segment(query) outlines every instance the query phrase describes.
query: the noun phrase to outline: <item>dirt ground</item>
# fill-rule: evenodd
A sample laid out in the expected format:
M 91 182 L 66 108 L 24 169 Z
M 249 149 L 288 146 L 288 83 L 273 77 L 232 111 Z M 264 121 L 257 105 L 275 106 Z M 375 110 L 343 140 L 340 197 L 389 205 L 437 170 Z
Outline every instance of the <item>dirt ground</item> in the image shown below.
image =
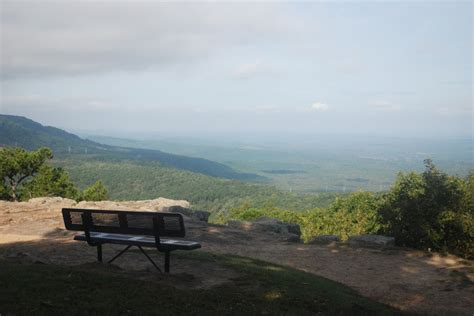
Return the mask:
M 203 247 L 199 251 L 223 254 L 234 254 L 258 259 L 295 268 L 342 283 L 356 290 L 362 295 L 404 310 L 435 315 L 474 315 L 474 266 L 472 261 L 463 260 L 454 256 L 447 256 L 408 249 L 394 248 L 384 250 L 354 247 L 342 244 L 324 246 L 285 242 L 281 235 L 242 230 L 221 226 L 210 225 L 186 219 L 187 239 L 199 241 Z M 0 257 L 55 264 L 93 266 L 96 259 L 95 249 L 82 242 L 72 241 L 73 232 L 64 231 L 60 209 L 64 207 L 77 206 L 73 201 L 60 199 L 46 199 L 27 203 L 0 202 Z M 139 253 L 127 253 L 114 262 L 115 270 L 141 278 L 159 278 L 163 281 L 178 287 L 195 288 L 209 288 L 232 280 L 238 276 L 238 272 L 212 263 L 197 262 L 178 256 L 171 256 L 171 275 L 148 273 L 155 268 Z M 104 247 L 104 258 L 110 258 L 122 247 L 108 245 Z M 161 265 L 163 258 L 155 251 L 150 250 L 150 254 Z M 117 209 L 121 206 L 116 203 L 113 208 Z M 128 203 L 127 208 L 134 206 Z

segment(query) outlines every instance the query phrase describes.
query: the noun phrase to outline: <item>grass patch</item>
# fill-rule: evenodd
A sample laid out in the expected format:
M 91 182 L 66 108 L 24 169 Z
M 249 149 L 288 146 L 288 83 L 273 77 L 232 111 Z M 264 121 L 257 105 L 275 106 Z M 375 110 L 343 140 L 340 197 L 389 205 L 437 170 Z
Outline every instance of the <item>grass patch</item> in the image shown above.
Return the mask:
M 362 297 L 348 287 L 332 281 L 293 269 L 243 257 L 216 255 L 200 252 L 193 254 L 179 254 L 189 259 L 204 262 L 212 262 L 238 270 L 241 276 L 228 283 L 209 289 L 194 289 L 186 290 L 178 289 L 152 278 L 145 280 L 132 279 L 112 269 L 87 269 L 87 267 L 68 267 L 51 265 L 19 263 L 0 259 L 0 315 L 39 314 L 77 314 L 102 314 L 106 315 L 129 314 L 192 314 L 196 315 L 209 314 L 228 314 L 307 315 L 321 314 L 336 315 L 383 314 L 388 315 L 401 314 L 397 310 Z

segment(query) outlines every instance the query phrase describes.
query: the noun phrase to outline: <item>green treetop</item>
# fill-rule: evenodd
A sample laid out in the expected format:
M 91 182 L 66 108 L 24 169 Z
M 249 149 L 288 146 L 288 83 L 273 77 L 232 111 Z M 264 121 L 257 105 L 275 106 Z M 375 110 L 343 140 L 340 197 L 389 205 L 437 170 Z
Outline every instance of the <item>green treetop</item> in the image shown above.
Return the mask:
M 46 148 L 41 148 L 35 151 L 29 152 L 21 148 L 12 148 L 8 147 L 0 149 L 0 174 L 2 182 L 1 185 L 1 193 L 14 201 L 19 201 L 18 191 L 22 184 L 29 178 L 35 175 L 40 169 L 47 159 L 51 159 L 53 155 L 50 149 Z
M 82 197 L 83 200 L 90 201 L 99 201 L 108 199 L 108 191 L 104 185 L 103 185 L 102 181 L 98 180 L 92 185 L 86 189 L 84 191 Z

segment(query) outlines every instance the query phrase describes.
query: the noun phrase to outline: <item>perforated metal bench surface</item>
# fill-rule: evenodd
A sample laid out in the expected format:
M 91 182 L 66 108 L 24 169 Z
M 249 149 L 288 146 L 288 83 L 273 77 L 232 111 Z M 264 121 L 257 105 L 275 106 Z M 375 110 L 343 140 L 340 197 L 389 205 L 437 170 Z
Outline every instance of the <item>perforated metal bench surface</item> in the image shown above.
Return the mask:
M 185 230 L 183 216 L 178 213 L 106 210 L 63 208 L 62 213 L 66 229 L 76 231 L 82 231 L 83 233 L 76 235 L 74 239 L 80 241 L 85 241 L 91 246 L 97 247 L 97 252 L 98 260 L 102 263 L 102 245 L 108 243 L 126 245 L 128 246 L 108 262 L 110 263 L 127 251 L 130 247 L 135 246 L 144 254 L 157 269 L 161 271 L 159 268 L 142 247 L 152 247 L 165 254 L 165 272 L 169 272 L 170 251 L 179 250 L 191 250 L 201 248 L 200 244 L 196 242 L 179 239 L 170 239 L 161 237 L 176 237 L 180 238 L 185 237 Z
M 90 237 L 93 242 L 109 243 L 116 244 L 121 244 L 138 246 L 147 247 L 156 247 L 155 237 L 145 236 L 140 236 L 120 234 L 102 233 L 91 232 Z M 200 244 L 196 242 L 183 240 L 165 239 L 160 239 L 160 244 L 165 247 L 174 248 L 177 250 L 191 250 L 201 248 Z M 79 234 L 74 237 L 75 240 L 83 241 L 87 241 L 85 234 Z

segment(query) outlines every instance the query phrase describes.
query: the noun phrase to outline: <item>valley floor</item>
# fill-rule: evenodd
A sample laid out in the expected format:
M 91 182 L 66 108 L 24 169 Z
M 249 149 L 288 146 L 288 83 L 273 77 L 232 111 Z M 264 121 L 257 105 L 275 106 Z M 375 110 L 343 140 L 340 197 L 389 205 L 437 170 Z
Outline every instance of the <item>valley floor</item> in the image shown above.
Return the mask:
M 330 279 L 344 284 L 354 289 L 362 295 L 405 311 L 441 315 L 472 315 L 474 308 L 474 276 L 473 263 L 453 256 L 444 256 L 408 249 L 395 248 L 383 250 L 351 247 L 344 244 L 330 246 L 308 245 L 286 242 L 280 236 L 236 229 L 187 220 L 188 239 L 199 241 L 202 245 L 202 252 L 221 254 L 229 254 L 258 259 L 275 264 L 291 267 Z M 38 262 L 68 266 L 85 264 L 95 262 L 95 249 L 82 242 L 71 241 L 73 234 L 64 230 L 60 211 L 62 207 L 72 206 L 70 202 L 60 199 L 45 199 L 44 202 L 28 203 L 18 203 L 0 202 L 0 258 L 13 258 L 30 262 Z M 236 271 L 211 264 L 196 264 L 193 256 L 199 256 L 200 249 L 191 253 L 178 253 L 172 255 L 170 283 L 177 287 L 207 289 L 231 282 L 236 279 Z M 135 277 L 146 278 L 151 274 L 145 272 L 152 268 L 143 256 L 135 253 L 125 255 L 115 262 L 123 271 L 136 272 Z M 105 245 L 105 258 L 113 255 L 120 247 Z M 107 208 L 120 208 L 120 203 L 112 202 Z M 158 263 L 163 263 L 160 254 L 152 254 Z M 133 208 L 133 202 L 126 202 L 121 207 Z M 140 208 L 147 207 L 140 203 Z

